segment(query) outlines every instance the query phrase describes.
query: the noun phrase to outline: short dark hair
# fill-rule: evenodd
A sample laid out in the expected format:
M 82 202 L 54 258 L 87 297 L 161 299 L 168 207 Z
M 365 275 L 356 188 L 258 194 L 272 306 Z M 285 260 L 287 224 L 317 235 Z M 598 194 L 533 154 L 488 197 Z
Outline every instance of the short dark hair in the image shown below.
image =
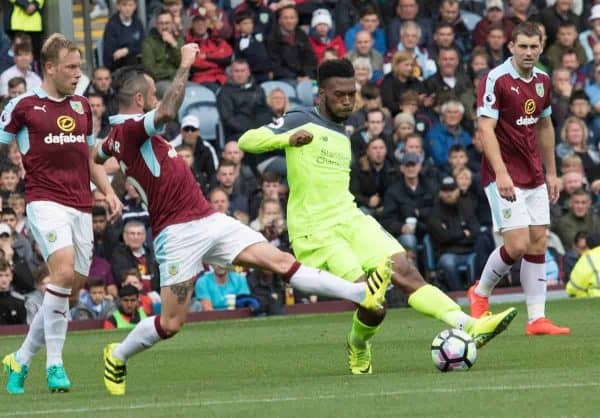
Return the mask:
M 590 101 L 589 98 L 586 93 L 582 90 L 575 90 L 571 95 L 569 99 L 569 104 L 572 104 L 574 101 L 579 100 L 584 100 L 588 102 Z
M 147 81 L 145 77 L 148 73 L 143 66 L 137 65 L 122 67 L 114 73 L 113 78 L 112 86 L 116 94 L 117 101 L 120 106 L 127 106 L 131 105 L 133 95 L 139 92 L 145 93 L 147 91 L 148 85 Z
M 440 29 L 445 28 L 451 28 L 454 34 L 456 32 L 454 27 L 451 23 L 444 21 L 440 21 L 435 27 L 434 32 L 436 32 Z
M 253 20 L 253 13 L 249 11 L 245 10 L 239 12 L 235 14 L 234 19 L 235 23 L 238 24 L 248 19 Z
M 122 275 L 121 280 L 123 281 L 129 276 L 134 276 L 140 280 L 141 280 L 141 275 L 138 269 L 136 268 L 132 268 L 125 270 Z
M 128 284 L 119 288 L 118 293 L 119 298 L 121 298 L 131 296 L 139 296 L 140 292 L 137 288 L 133 286 Z
M 95 92 L 91 92 L 87 94 L 88 101 L 91 98 L 100 98 L 104 104 L 104 96 L 99 93 Z
M 466 155 L 467 151 L 463 144 L 453 144 L 449 149 L 448 155 L 449 153 L 449 155 L 454 152 L 464 152 Z
M 105 208 L 101 206 L 93 206 L 92 209 L 92 217 L 103 216 L 107 216 L 107 213 L 106 208 Z
M 226 159 L 222 159 L 219 164 L 219 168 L 224 167 L 236 167 L 236 164 L 230 160 Z
M 372 100 L 377 99 L 381 97 L 380 89 L 379 88 L 375 83 L 371 82 L 366 82 L 361 88 L 360 93 L 364 101 L 365 100 Z
M 274 172 L 267 171 L 262 174 L 261 179 L 261 184 L 266 182 L 273 183 L 277 182 L 278 184 L 281 180 L 281 176 L 278 174 Z
M 94 67 L 92 74 L 92 78 L 96 76 L 96 74 L 100 71 L 108 71 L 110 75 L 111 72 L 109 68 L 104 66 L 100 66 L 95 68 Z
M 25 42 L 18 44 L 14 46 L 13 51 L 15 56 L 23 54 L 28 54 L 32 53 L 32 47 L 31 43 Z
M 586 190 L 582 188 L 580 188 L 576 190 L 571 194 L 571 198 L 575 197 L 576 196 L 588 196 L 591 200 L 591 194 Z
M 25 87 L 26 89 L 27 85 L 26 80 L 22 77 L 12 77 L 8 82 L 8 87 L 9 89 L 14 88 L 21 84 L 23 84 Z
M 4 259 L 0 259 L 0 271 L 4 271 L 9 270 L 12 272 L 12 270 L 11 266 L 8 261 Z
M 361 18 L 368 15 L 375 15 L 379 16 L 378 12 L 376 8 L 373 4 L 367 3 L 360 9 L 359 14 L 359 18 Z
M 14 210 L 10 207 L 4 207 L 1 212 L 1 216 L 8 215 L 12 215 L 16 216 L 16 214 Z
M 493 30 L 500 30 L 504 32 L 504 28 L 501 22 L 496 22 L 489 25 L 487 33 L 489 36 L 489 33 Z
M 86 286 L 90 289 L 94 287 L 101 287 L 105 288 L 106 286 L 104 281 L 105 280 L 100 277 L 90 277 L 88 280 L 88 286 Z
M 294 10 L 297 16 L 299 14 L 297 9 L 295 5 L 289 4 L 277 10 L 276 17 L 278 20 L 282 14 L 285 10 Z
M 382 108 L 374 108 L 367 111 L 366 120 L 367 122 L 370 114 L 371 115 L 373 113 L 377 113 L 381 114 L 383 119 L 385 120 L 385 114 Z
M 540 38 L 540 42 L 543 42 L 543 38 L 537 22 L 526 21 L 521 23 L 514 28 L 512 32 L 511 39 L 512 42 L 515 42 L 518 36 L 519 35 L 523 35 L 528 37 L 532 37 L 536 36 Z
M 571 21 L 563 21 L 561 20 L 558 27 L 557 32 L 562 28 L 573 28 L 577 29 L 577 27 L 575 23 Z
M 335 77 L 348 78 L 354 77 L 355 74 L 353 64 L 347 59 L 344 58 L 340 59 L 335 59 L 326 61 L 321 64 L 318 68 L 318 83 L 321 87 L 327 79 Z
M 0 170 L 0 174 L 7 172 L 12 172 L 17 175 L 18 175 L 19 171 L 18 167 L 12 164 L 4 164 Z

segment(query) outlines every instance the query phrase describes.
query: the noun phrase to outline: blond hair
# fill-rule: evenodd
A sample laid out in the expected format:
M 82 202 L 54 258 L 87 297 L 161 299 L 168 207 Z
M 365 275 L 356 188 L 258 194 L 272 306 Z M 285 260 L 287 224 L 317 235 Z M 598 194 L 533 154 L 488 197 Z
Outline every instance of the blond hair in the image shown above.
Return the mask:
M 76 51 L 82 54 L 78 47 L 74 42 L 69 40 L 61 33 L 54 33 L 47 38 L 41 49 L 40 57 L 42 69 L 45 69 L 45 64 L 48 62 L 57 63 L 61 51 L 66 48 L 69 53 Z
M 560 134 L 560 138 L 562 142 L 566 143 L 566 138 L 568 126 L 573 123 L 579 125 L 582 130 L 583 140 L 582 142 L 584 146 L 587 146 L 588 134 L 589 134 L 587 124 L 579 118 L 575 116 L 569 116 L 564 122 Z

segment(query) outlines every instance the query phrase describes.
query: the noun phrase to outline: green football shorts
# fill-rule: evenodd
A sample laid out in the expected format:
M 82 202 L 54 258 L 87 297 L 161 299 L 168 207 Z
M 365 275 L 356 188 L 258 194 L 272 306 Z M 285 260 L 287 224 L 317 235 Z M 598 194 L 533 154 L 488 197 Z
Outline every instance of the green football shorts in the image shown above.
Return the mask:
M 384 257 L 403 252 L 405 251 L 398 241 L 383 228 L 376 220 L 357 209 L 357 214 L 346 221 L 321 231 L 316 231 L 309 235 L 299 237 L 293 240 L 292 245 L 295 255 L 299 261 L 306 265 L 324 270 L 349 281 L 355 281 L 367 271 L 375 268 Z

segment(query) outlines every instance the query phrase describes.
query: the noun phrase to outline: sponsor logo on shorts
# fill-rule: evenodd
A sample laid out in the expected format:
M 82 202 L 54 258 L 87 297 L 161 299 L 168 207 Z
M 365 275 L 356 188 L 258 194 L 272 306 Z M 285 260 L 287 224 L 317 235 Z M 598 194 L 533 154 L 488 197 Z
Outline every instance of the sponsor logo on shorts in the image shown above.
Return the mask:
M 71 132 L 75 129 L 76 125 L 75 119 L 70 116 L 64 115 L 62 115 L 57 118 L 56 122 L 59 129 L 65 132 Z
M 511 209 L 509 208 L 507 208 L 502 210 L 502 214 L 504 219 L 507 219 L 511 217 Z
M 49 232 L 46 236 L 47 241 L 51 243 L 54 243 L 57 239 L 57 234 L 53 231 L 51 232 Z
M 172 264 L 168 266 L 168 271 L 169 275 L 173 276 L 177 274 L 179 270 L 179 269 L 177 264 Z

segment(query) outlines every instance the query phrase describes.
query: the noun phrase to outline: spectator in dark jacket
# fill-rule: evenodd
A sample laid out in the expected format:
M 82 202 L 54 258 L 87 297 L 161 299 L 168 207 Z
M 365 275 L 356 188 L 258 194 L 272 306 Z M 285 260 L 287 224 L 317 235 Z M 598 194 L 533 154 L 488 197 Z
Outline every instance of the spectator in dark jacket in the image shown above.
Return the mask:
M 138 63 L 142 40 L 144 36 L 144 28 L 142 23 L 135 13 L 137 2 L 129 0 L 118 0 L 117 5 L 118 14 L 116 13 L 110 18 L 105 27 L 103 37 L 103 57 L 104 65 L 112 71 L 124 66 Z
M 480 228 L 472 206 L 469 204 L 469 200 L 460 199 L 460 191 L 453 177 L 447 176 L 441 182 L 438 198 L 434 204 L 427 221 L 427 230 L 439 255 L 438 266 L 442 274 L 442 284 L 450 291 L 465 290 L 465 284 L 461 280 L 458 266 L 468 263 L 469 259 L 474 257 L 474 244 Z M 468 279 L 470 286 L 474 281 L 474 271 L 470 271 Z
M 357 161 L 353 166 L 351 170 L 350 183 L 350 191 L 354 196 L 357 204 L 364 212 L 368 213 L 379 219 L 383 213 L 383 200 L 386 191 L 393 182 L 397 180 L 397 173 L 395 168 L 386 158 L 387 150 L 385 142 L 379 138 L 375 138 L 368 143 L 366 149 L 366 154 Z
M 267 51 L 266 40 L 262 33 L 254 31 L 254 23 L 250 12 L 244 11 L 235 15 L 236 31 L 238 34 L 234 41 L 234 50 L 236 59 L 246 59 L 253 77 L 256 83 L 260 83 L 273 79 L 273 64 Z
M 384 77 L 380 87 L 383 104 L 391 113 L 393 117 L 399 112 L 399 105 L 400 99 L 403 93 L 409 90 L 413 90 L 420 94 L 424 94 L 425 92 L 422 82 L 414 77 L 414 58 L 412 53 L 408 51 L 401 51 L 395 53 L 392 59 L 392 70 Z
M 314 53 L 307 36 L 298 26 L 298 14 L 296 10 L 293 6 L 287 6 L 279 10 L 278 19 L 278 24 L 273 30 L 269 38 L 267 47 L 269 55 L 274 64 L 274 78 L 293 80 L 299 82 L 309 78 L 316 78 L 317 61 Z
M 106 115 L 111 116 L 118 113 L 118 105 L 114 91 L 112 87 L 112 82 L 111 71 L 106 67 L 98 67 L 93 70 L 92 79 L 85 91 L 83 95 L 87 97 L 92 94 L 98 94 L 102 96 L 106 110 Z
M 385 121 L 385 112 L 380 108 L 378 109 L 372 109 L 368 111 L 364 128 L 353 133 L 350 138 L 351 145 L 352 157 L 355 162 L 365 154 L 367 147 L 371 140 L 381 138 L 384 142 L 387 150 L 393 151 L 394 144 L 391 135 L 387 135 L 384 131 Z
M 11 290 L 11 285 L 13 278 L 13 273 L 9 264 L 5 260 L 0 260 L 0 325 L 26 324 L 27 315 L 25 307 L 25 298 L 20 294 Z
M 191 80 L 192 82 L 204 85 L 215 92 L 225 83 L 226 79 L 225 69 L 231 61 L 233 50 L 229 44 L 215 33 L 208 29 L 208 16 L 197 14 L 193 18 L 191 27 L 185 36 L 186 43 L 195 43 L 199 46 L 199 50 L 192 68 Z
M 547 7 L 541 10 L 539 14 L 532 19 L 543 23 L 545 27 L 547 38 L 546 45 L 550 45 L 554 43 L 559 27 L 562 22 L 569 22 L 574 23 L 579 30 L 581 30 L 580 21 L 580 17 L 575 14 L 571 9 L 572 1 L 563 1 L 557 0 L 553 6 Z
M 274 16 L 271 10 L 263 4 L 263 0 L 246 0 L 235 8 L 233 13 L 234 19 L 239 13 L 244 12 L 250 13 L 253 17 L 254 34 L 261 34 L 263 39 L 268 39 L 274 23 Z
M 350 28 L 358 23 L 360 18 L 360 11 L 366 6 L 370 6 L 374 8 L 380 17 L 379 4 L 378 0 L 340 0 L 336 2 L 334 13 L 334 20 L 336 32 L 339 35 L 343 36 Z
M 417 242 L 417 237 L 423 237 L 425 230 L 425 224 L 432 207 L 437 188 L 436 179 L 422 174 L 422 160 L 420 155 L 412 153 L 405 153 L 402 158 L 400 168 L 402 174 L 396 182 L 389 186 L 384 197 L 383 225 L 393 235 L 399 237 L 400 242 L 407 248 L 414 250 Z M 409 218 L 417 218 L 416 229 L 408 222 Z
M 113 270 L 113 276 L 119 287 L 125 271 L 134 268 L 140 272 L 142 279 L 144 289 L 148 291 L 158 288 L 159 278 L 159 270 L 152 250 L 148 247 L 144 245 L 146 238 L 146 232 L 144 224 L 136 221 L 130 221 L 125 224 L 123 231 L 123 243 L 116 247 L 111 258 Z
M 436 26 L 443 22 L 449 23 L 453 26 L 454 32 L 454 40 L 463 57 L 468 58 L 472 49 L 472 38 L 471 33 L 464 22 L 460 14 L 460 5 L 458 0 L 442 0 L 439 6 L 439 19 L 435 26 Z
M 419 16 L 419 2 L 416 0 L 396 0 L 395 11 L 396 15 L 390 21 L 387 26 L 387 41 L 388 49 L 396 48 L 400 40 L 400 28 L 402 24 L 409 21 L 413 21 L 417 23 L 421 29 L 422 34 L 418 47 L 426 47 L 432 41 L 433 27 L 432 21 L 427 17 Z
M 271 118 L 271 112 L 266 102 L 265 94 L 263 90 L 251 77 L 250 69 L 247 62 L 242 59 L 236 59 L 231 66 L 231 74 L 230 79 L 223 87 L 220 91 L 217 98 L 217 106 L 224 129 L 226 140 L 236 139 L 248 130 L 259 127 L 270 122 Z
M 451 47 L 441 49 L 438 54 L 437 61 L 438 71 L 424 81 L 424 88 L 428 95 L 438 95 L 442 92 L 448 92 L 452 93 L 456 96 L 470 87 L 472 84 L 465 73 L 460 68 L 460 56 L 457 49 Z
M 118 237 L 118 233 L 115 229 L 114 226 L 108 223 L 108 215 L 106 209 L 101 206 L 92 206 L 92 220 L 94 239 L 94 247 L 93 254 L 104 259 L 109 260 L 119 240 Z

